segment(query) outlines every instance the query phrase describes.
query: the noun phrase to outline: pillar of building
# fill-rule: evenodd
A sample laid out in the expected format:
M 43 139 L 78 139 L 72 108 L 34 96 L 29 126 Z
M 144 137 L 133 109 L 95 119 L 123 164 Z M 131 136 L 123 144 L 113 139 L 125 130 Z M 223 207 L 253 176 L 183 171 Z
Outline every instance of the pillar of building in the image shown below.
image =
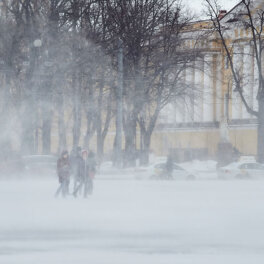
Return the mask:
M 213 92 L 212 73 L 212 55 L 210 54 L 206 55 L 205 54 L 204 65 L 204 80 L 203 99 L 203 121 L 206 122 L 212 122 L 213 120 Z
M 195 82 L 194 101 L 194 122 L 202 122 L 203 120 L 203 97 L 204 81 L 203 77 L 204 73 L 204 61 L 201 59 L 200 59 L 196 61 L 195 68 L 195 79 L 194 77 Z

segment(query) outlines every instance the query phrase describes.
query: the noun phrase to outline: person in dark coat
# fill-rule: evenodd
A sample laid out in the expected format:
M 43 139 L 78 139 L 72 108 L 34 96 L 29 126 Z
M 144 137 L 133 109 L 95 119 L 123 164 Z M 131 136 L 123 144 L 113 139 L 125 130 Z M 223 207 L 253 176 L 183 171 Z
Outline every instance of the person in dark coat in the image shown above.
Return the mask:
M 57 173 L 60 185 L 56 192 L 55 196 L 57 197 L 61 192 L 63 197 L 64 197 L 68 194 L 69 194 L 70 173 L 70 164 L 68 152 L 67 150 L 63 151 L 60 158 L 58 159 L 57 164 Z
M 72 151 L 70 159 L 71 168 L 71 172 L 74 180 L 73 194 L 77 192 L 75 191 L 80 189 L 78 187 L 83 180 L 83 169 L 84 163 L 82 157 L 82 151 L 81 147 L 78 147 Z
M 80 192 L 81 192 L 83 184 L 84 184 L 84 165 L 85 167 L 84 161 L 82 157 L 82 150 L 79 146 L 77 149 L 76 155 L 72 158 L 71 165 L 72 163 L 72 168 L 74 180 L 74 186 L 73 195 L 76 197 L 79 191 Z

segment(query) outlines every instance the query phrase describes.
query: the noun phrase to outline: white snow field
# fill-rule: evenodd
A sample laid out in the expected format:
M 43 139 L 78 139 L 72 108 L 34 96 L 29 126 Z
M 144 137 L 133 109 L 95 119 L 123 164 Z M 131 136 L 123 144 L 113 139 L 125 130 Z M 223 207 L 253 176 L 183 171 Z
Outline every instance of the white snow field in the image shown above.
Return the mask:
M 85 264 L 89 263 L 94 264 L 176 264 L 241 264 L 248 263 L 253 264 L 264 263 L 264 181 L 219 181 L 215 180 L 177 181 L 96 180 L 94 194 L 87 199 L 70 197 L 66 199 L 59 198 L 55 199 L 53 195 L 57 187 L 57 179 L 37 180 L 26 180 L 0 181 L 0 264 Z

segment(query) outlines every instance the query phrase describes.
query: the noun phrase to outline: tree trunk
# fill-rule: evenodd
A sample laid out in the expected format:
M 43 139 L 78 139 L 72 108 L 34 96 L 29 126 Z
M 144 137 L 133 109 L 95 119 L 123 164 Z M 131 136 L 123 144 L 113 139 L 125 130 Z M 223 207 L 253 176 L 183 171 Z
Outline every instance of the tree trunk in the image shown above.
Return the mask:
M 103 135 L 97 134 L 97 157 L 99 161 L 99 164 L 103 158 L 104 152 L 104 142 L 102 136 Z
M 77 147 L 79 145 L 81 129 L 81 110 L 80 91 L 80 84 L 76 77 L 76 72 L 74 72 L 73 75 L 72 82 L 72 86 L 74 93 L 74 97 L 73 116 L 73 147 Z
M 140 125 L 141 137 L 142 142 L 141 143 L 141 153 L 140 164 L 143 165 L 147 165 L 149 162 L 149 153 L 151 141 L 151 137 L 155 127 L 159 114 L 160 110 L 161 110 L 160 101 L 159 101 L 153 114 L 150 118 L 149 124 L 148 125 L 146 129 L 146 125 L 144 119 L 140 120 L 139 125 Z
M 67 148 L 66 133 L 65 129 L 64 112 L 64 103 L 63 96 L 62 93 L 58 100 L 58 125 L 59 141 L 58 152 L 59 154 L 64 150 Z
M 264 163 L 264 98 L 261 97 L 259 100 L 259 104 L 258 127 L 257 134 L 258 132 L 258 137 L 257 150 L 258 160 L 260 163 Z
M 84 145 L 87 150 L 91 149 L 90 148 L 90 141 L 94 134 L 96 130 L 94 117 L 96 113 L 95 110 L 95 106 L 93 88 L 93 82 L 91 81 L 89 88 L 88 86 L 88 91 L 86 107 L 86 115 L 87 123 L 86 134 L 84 140 Z
M 97 158 L 98 158 L 100 162 L 103 156 L 103 150 L 102 133 L 102 109 L 103 91 L 103 84 L 101 84 L 99 90 L 98 100 L 97 111 L 97 118 L 96 122 L 97 132 Z
M 90 141 L 92 137 L 93 132 L 92 134 L 90 126 L 90 124 L 87 124 L 87 128 L 84 140 L 84 145 L 85 149 L 89 150 L 90 148 Z M 89 122 L 87 117 L 87 123 Z
M 43 117 L 42 130 L 42 138 L 43 154 L 50 154 L 51 150 L 51 132 L 52 114 L 52 110 L 48 108 L 47 109 L 43 109 L 42 113 Z
M 22 116 L 22 143 L 21 145 L 22 149 L 22 153 L 29 154 L 36 154 L 37 150 L 36 149 L 36 139 L 35 134 L 37 127 L 36 121 L 38 120 L 37 113 L 37 96 L 36 85 L 33 80 L 34 72 L 36 69 L 36 61 L 38 57 L 37 48 L 31 48 L 29 52 L 29 67 L 26 73 L 26 78 L 24 90 L 25 91 L 24 100 L 24 110 Z
M 48 77 L 50 78 L 46 81 L 46 85 L 45 88 L 46 94 L 41 99 L 43 100 L 42 105 L 42 150 L 43 154 L 50 154 L 51 150 L 51 136 L 52 116 L 52 108 L 51 104 L 52 100 L 52 85 L 51 76 Z M 38 127 L 36 127 L 36 130 L 38 130 Z M 36 120 L 37 124 L 38 120 Z
M 9 129 L 8 124 L 10 116 L 10 100 L 11 102 L 10 93 L 10 78 L 7 72 L 6 76 L 6 80 L 5 84 L 2 88 L 3 92 L 3 97 L 2 101 L 3 105 L 1 105 L 0 124 L 1 129 L 0 140 L 0 145 L 1 151 L 0 156 L 0 160 L 5 157 L 10 150 L 11 142 L 11 140 L 9 136 Z
M 104 126 L 103 130 L 101 134 L 101 143 L 100 145 L 102 157 L 103 157 L 104 153 L 104 145 L 105 139 L 107 135 L 109 128 L 112 116 L 112 96 L 111 91 L 110 93 L 107 100 L 108 100 L 107 105 L 107 111 Z
M 132 117 L 132 119 L 127 121 L 126 123 L 125 132 L 125 145 L 124 162 L 124 166 L 126 167 L 135 166 L 136 164 L 136 141 L 135 143 L 136 137 L 136 125 L 137 125 L 136 121 L 134 117 Z
M 35 137 L 34 114 L 34 110 L 32 107 L 31 100 L 27 100 L 23 102 L 25 103 L 24 110 L 22 116 L 22 137 L 21 150 L 23 154 L 31 155 L 34 154 L 35 144 Z
M 73 41 L 72 50 L 73 67 L 72 74 L 72 80 L 73 102 L 73 148 L 75 148 L 79 145 L 81 129 L 81 76 L 80 67 L 77 62 L 78 55 L 77 50 L 78 52 L 78 47 L 76 41 Z M 73 11 L 73 22 L 72 26 L 73 30 L 73 38 L 77 38 L 77 23 L 79 16 L 79 8 L 78 4 L 76 7 L 77 1 L 75 1 L 72 3 L 75 7 Z
M 141 131 L 142 135 L 141 134 L 142 140 L 142 146 L 140 158 L 140 165 L 148 165 L 149 161 L 149 154 L 151 139 L 151 135 L 150 133 Z
M 100 161 L 102 159 L 103 155 L 103 147 L 102 130 L 102 126 L 101 111 L 100 113 L 98 109 L 97 120 L 96 119 L 97 132 L 97 157 Z

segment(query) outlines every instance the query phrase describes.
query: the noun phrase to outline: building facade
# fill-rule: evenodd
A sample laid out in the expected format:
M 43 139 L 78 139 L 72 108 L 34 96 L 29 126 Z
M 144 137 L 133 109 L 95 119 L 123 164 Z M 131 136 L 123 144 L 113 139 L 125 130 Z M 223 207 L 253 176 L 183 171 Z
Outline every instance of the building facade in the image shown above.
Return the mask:
M 188 86 L 192 87 L 193 93 L 177 99 L 164 108 L 161 114 L 154 134 L 152 138 L 152 148 L 154 152 L 160 155 L 167 155 L 168 151 L 174 153 L 182 159 L 208 157 L 216 157 L 218 149 L 218 144 L 222 141 L 229 141 L 235 149 L 245 155 L 256 155 L 257 151 L 257 121 L 256 117 L 248 113 L 239 95 L 236 91 L 228 59 L 225 51 L 217 32 L 213 32 L 205 37 L 195 40 L 191 38 L 194 32 L 209 31 L 213 27 L 212 21 L 200 21 L 195 23 L 184 41 L 185 48 L 192 48 L 197 44 L 201 49 L 201 56 L 193 63 L 192 67 L 187 68 L 184 73 L 185 82 Z M 244 5 L 240 3 L 227 13 L 223 11 L 219 14 L 222 16 L 220 23 L 227 29 L 226 36 L 229 49 L 232 50 L 232 59 L 236 69 L 242 77 L 243 92 L 245 97 L 249 104 L 254 110 L 258 110 L 257 94 L 258 88 L 258 71 L 252 41 L 252 33 L 242 25 L 237 23 L 237 17 L 245 14 Z M 264 7 L 262 1 L 255 1 L 255 13 Z

